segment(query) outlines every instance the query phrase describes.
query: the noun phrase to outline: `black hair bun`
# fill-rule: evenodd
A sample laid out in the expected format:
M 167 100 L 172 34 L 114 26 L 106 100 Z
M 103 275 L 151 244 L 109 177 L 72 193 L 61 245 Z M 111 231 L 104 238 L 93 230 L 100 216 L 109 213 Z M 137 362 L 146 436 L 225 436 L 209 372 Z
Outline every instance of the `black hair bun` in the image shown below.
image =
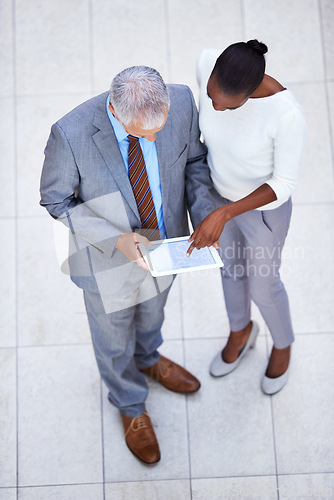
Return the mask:
M 247 45 L 249 46 L 257 52 L 258 54 L 263 55 L 268 52 L 268 47 L 263 43 L 255 39 L 247 41 Z

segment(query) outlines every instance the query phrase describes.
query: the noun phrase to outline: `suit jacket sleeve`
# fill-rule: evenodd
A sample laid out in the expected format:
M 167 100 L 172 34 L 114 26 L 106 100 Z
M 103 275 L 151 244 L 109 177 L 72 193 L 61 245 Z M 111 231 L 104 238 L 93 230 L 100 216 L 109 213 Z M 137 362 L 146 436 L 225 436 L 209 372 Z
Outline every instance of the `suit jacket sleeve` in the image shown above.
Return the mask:
M 206 147 L 200 140 L 200 134 L 198 120 L 198 111 L 192 93 L 188 87 L 191 102 L 192 112 L 192 119 L 189 138 L 189 146 L 185 177 L 187 202 L 194 230 L 202 220 L 210 213 L 216 209 L 212 195 L 214 189 L 212 183 L 206 157 L 207 151 Z
M 111 257 L 114 250 L 114 246 L 119 236 L 123 231 L 107 220 L 99 212 L 98 205 L 92 201 L 83 203 L 80 199 L 80 176 L 72 150 L 68 140 L 60 125 L 56 123 L 52 127 L 45 151 L 45 159 L 42 172 L 40 188 L 41 198 L 40 204 L 46 208 L 52 217 L 64 223 L 71 231 L 74 238 L 79 237 L 102 252 L 107 257 Z

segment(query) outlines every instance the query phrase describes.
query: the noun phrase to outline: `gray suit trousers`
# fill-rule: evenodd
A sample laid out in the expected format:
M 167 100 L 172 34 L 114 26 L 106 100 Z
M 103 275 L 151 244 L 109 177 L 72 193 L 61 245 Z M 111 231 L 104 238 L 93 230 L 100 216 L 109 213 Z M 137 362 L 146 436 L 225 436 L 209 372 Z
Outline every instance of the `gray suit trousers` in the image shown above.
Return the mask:
M 222 270 L 222 280 L 225 300 L 231 331 L 237 331 L 243 329 L 249 322 L 251 318 L 251 300 L 257 305 L 270 331 L 274 345 L 278 350 L 290 345 L 294 340 L 288 297 L 280 276 L 281 255 L 290 222 L 292 207 L 291 198 L 285 203 L 273 210 L 252 210 L 230 220 L 225 226 L 220 241 L 220 250 L 225 266 Z M 216 197 L 217 207 L 231 202 L 221 197 L 217 192 Z
M 156 293 L 156 282 L 148 272 L 147 277 L 141 284 L 127 299 L 129 307 L 119 309 L 116 304 L 111 313 L 106 313 L 100 294 L 84 290 L 84 296 L 88 319 L 96 358 L 100 373 L 109 391 L 109 401 L 125 415 L 131 417 L 140 416 L 145 410 L 145 402 L 148 392 L 148 388 L 145 378 L 139 370 L 153 365 L 159 358 L 158 347 L 162 344 L 161 328 L 164 318 L 164 308 L 171 285 L 159 293 Z M 147 296 L 153 297 L 146 301 Z M 121 304 L 124 305 L 124 297 Z

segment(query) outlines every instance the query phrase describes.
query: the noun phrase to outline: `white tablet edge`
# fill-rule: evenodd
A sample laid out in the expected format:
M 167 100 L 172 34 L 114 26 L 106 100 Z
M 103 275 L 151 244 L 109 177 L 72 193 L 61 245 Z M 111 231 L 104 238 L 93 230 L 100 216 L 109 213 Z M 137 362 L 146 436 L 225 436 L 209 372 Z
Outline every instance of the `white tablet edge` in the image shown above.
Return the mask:
M 198 271 L 212 268 L 216 268 L 223 267 L 224 264 L 219 255 L 217 250 L 213 246 L 207 247 L 211 254 L 215 262 L 212 264 L 203 265 L 184 268 L 179 268 L 162 271 L 158 271 L 154 268 L 149 256 L 146 246 L 139 243 L 138 246 L 141 253 L 153 277 L 158 277 L 163 276 L 183 273 L 188 272 Z M 172 242 L 188 240 L 190 236 L 183 237 L 179 237 L 162 240 L 151 241 L 151 246 L 154 246 L 163 244 L 167 244 L 168 242 Z

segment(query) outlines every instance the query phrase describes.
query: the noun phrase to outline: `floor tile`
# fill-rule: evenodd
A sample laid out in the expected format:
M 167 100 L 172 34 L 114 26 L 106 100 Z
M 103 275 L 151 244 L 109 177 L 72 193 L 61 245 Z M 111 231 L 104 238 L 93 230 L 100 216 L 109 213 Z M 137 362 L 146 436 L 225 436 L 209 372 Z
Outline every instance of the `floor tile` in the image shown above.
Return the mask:
M 94 85 L 94 91 L 98 93 L 108 89 L 114 76 L 125 68 L 137 65 L 144 65 L 153 67 L 159 71 L 165 80 L 167 76 L 167 53 L 164 0 L 153 1 L 143 0 L 139 3 L 135 0 L 106 2 L 102 0 L 95 0 L 93 4 L 93 35 Z
M 222 288 L 220 273 L 218 269 L 186 273 L 180 276 L 182 295 L 182 306 L 185 338 L 220 337 L 224 335 L 228 335 L 229 329 Z
M 34 486 L 78 483 L 102 482 L 102 458 L 100 396 L 100 381 L 93 352 L 91 346 L 63 346 L 61 347 L 47 347 L 21 348 L 19 354 L 19 486 Z
M 230 330 L 224 299 L 220 274 L 220 270 L 213 270 L 201 271 L 180 275 L 180 279 L 182 294 L 182 306 L 185 338 L 200 338 L 227 337 Z M 265 327 L 264 322 L 256 306 L 252 306 L 252 318 L 259 322 L 261 329 L 261 334 L 265 334 Z
M 40 2 L 36 0 L 32 0 L 28 3 L 23 0 L 17 0 L 15 4 L 16 8 L 16 41 L 17 63 L 16 68 L 20 94 L 46 94 L 64 92 L 90 92 L 90 84 L 89 15 L 88 3 L 80 0 L 74 0 L 69 3 L 65 0 L 59 0 L 55 2 Z
M 73 95 L 38 97 L 21 97 L 17 100 L 18 112 L 18 133 L 17 137 L 18 151 L 18 179 L 17 183 L 18 197 L 18 214 L 21 216 L 47 216 L 47 211 L 39 205 L 40 197 L 39 189 L 40 181 L 40 177 L 44 160 L 44 151 L 52 124 L 72 109 L 89 98 L 90 94 L 73 94 Z
M 84 484 L 82 485 L 49 486 L 43 487 L 35 487 L 19 488 L 18 493 L 18 500 L 91 500 L 103 500 L 103 484 Z
M 332 381 L 334 377 L 334 369 L 332 361 L 332 355 L 334 347 L 334 338 L 333 334 L 322 334 L 306 335 L 298 337 L 293 347 L 292 356 L 290 379 L 284 390 L 273 397 L 273 406 L 275 426 L 275 436 L 277 459 L 277 469 L 279 474 L 313 473 L 320 472 L 333 472 L 334 454 L 333 422 L 334 400 L 332 386 Z
M 299 475 L 278 476 L 280 499 L 293 499 L 297 498 L 301 500 L 318 499 L 318 498 L 331 500 L 334 496 L 334 474 L 303 474 Z
M 57 260 L 53 235 L 53 219 L 27 219 L 19 220 L 19 230 L 18 299 L 19 345 L 43 345 L 71 343 L 85 343 L 90 342 L 90 334 L 83 299 L 82 290 L 72 283 L 69 276 L 62 273 Z
M 0 249 L 1 272 L 0 289 L 0 294 L 1 298 L 0 305 L 0 313 L 1 317 L 0 328 L 0 347 L 4 347 L 15 346 L 16 342 L 16 260 L 15 237 L 15 221 L 12 219 L 0 219 L 1 242 Z
M 13 63 L 13 42 L 12 29 L 13 25 L 12 10 L 12 0 L 5 0 L 0 3 L 0 27 L 1 37 L 0 54 L 1 66 L 6 69 L 2 73 L 0 84 L 0 94 L 1 96 L 14 94 Z
M 247 0 L 244 4 L 246 39 L 256 38 L 267 44 L 268 48 L 266 72 L 286 84 L 293 82 L 321 81 L 324 75 L 318 4 L 317 0 L 288 0 L 278 2 L 274 0 Z
M 334 205 L 329 205 L 294 206 L 291 225 L 283 254 L 282 270 L 281 274 L 289 296 L 293 324 L 296 333 L 303 333 L 332 331 L 334 322 L 334 310 L 331 306 L 334 302 L 334 283 L 328 277 L 334 274 L 334 264 L 332 256 L 334 245 L 334 234 L 332 228 L 332 224 L 334 213 Z
M 131 498 L 138 500 L 160 500 L 164 499 L 173 500 L 190 500 L 190 489 L 188 480 L 170 480 L 168 481 L 157 481 L 135 482 L 130 482 L 106 484 L 106 500 L 127 500 Z
M 275 474 L 274 448 L 270 399 L 261 393 L 260 382 L 267 363 L 267 357 L 265 339 L 260 337 L 257 341 L 256 348 L 248 353 L 236 371 L 223 378 L 214 378 L 209 375 L 209 364 L 221 347 L 220 340 L 194 340 L 186 342 L 186 351 L 187 367 L 198 376 L 202 384 L 200 391 L 188 402 L 190 448 L 191 458 L 192 478 L 225 477 L 231 476 L 270 475 Z
M 17 497 L 16 488 L 0 488 L 0 500 L 17 500 Z
M 148 499 L 250 498 L 277 499 L 273 432 L 275 439 L 280 499 L 334 498 L 332 357 L 334 339 L 333 237 L 334 49 L 334 9 L 332 0 L 195 0 L 128 1 L 80 0 L 50 2 L 2 0 L 0 7 L 0 65 L 3 69 L 0 85 L 2 167 L 0 177 L 0 224 L 2 232 L 0 296 L 0 402 L 0 500 L 103 500 L 103 461 L 105 457 L 105 499 Z M 225 378 L 215 380 L 208 375 L 208 365 L 225 341 L 229 330 L 219 273 L 179 275 L 166 302 L 162 353 L 190 369 L 203 383 L 200 392 L 188 397 L 171 393 L 151 379 L 147 404 L 161 447 L 162 461 L 154 467 L 145 467 L 126 448 L 119 412 L 108 403 L 106 389 L 103 385 L 103 440 L 99 375 L 90 341 L 90 334 L 81 292 L 59 269 L 53 236 L 53 221 L 39 205 L 39 181 L 44 157 L 43 151 L 53 123 L 78 104 L 107 89 L 114 75 L 127 66 L 142 64 L 156 67 L 167 82 L 188 83 L 197 97 L 195 62 L 201 50 L 211 47 L 222 49 L 235 42 L 256 37 L 268 44 L 267 72 L 289 87 L 303 106 L 308 124 L 308 137 L 299 184 L 295 193 L 293 217 L 284 252 L 282 274 L 289 295 L 296 340 L 294 344 L 289 385 L 272 399 L 262 395 L 259 387 L 272 341 L 256 307 L 252 316 L 260 322 L 260 336 L 254 351 L 249 352 L 236 372 Z M 16 493 L 16 344 L 17 328 L 19 347 L 18 421 L 19 443 L 18 471 L 20 487 Z M 16 285 L 15 215 L 18 214 L 18 291 Z
M 331 139 L 329 131 L 329 119 L 328 108 L 325 85 L 321 83 L 317 84 L 289 85 L 290 90 L 292 91 L 303 108 L 307 124 L 307 128 L 306 143 L 300 173 L 300 178 L 295 192 L 293 196 L 294 201 L 307 203 L 314 202 L 321 202 L 334 201 L 333 176 L 333 165 Z
M 325 74 L 328 79 L 334 79 L 334 5 L 332 0 L 320 0 L 320 8 L 322 20 L 322 25 L 324 41 L 325 64 L 326 72 Z
M 189 85 L 192 89 L 195 96 L 197 96 L 198 89 L 196 81 L 196 60 L 203 49 L 214 48 L 223 50 L 230 44 L 243 39 L 240 3 L 232 0 L 200 0 L 196 2 L 185 0 L 181 2 L 177 0 L 169 0 L 169 25 L 170 35 L 171 81 L 175 83 L 181 83 Z
M 1 487 L 10 486 L 16 486 L 16 435 L 17 431 L 16 426 L 16 360 L 15 349 L 0 349 L 0 392 L 1 396 L 0 401 L 0 447 L 1 451 L 0 458 L 0 483 Z M 3 492 L 0 488 L 0 499 L 5 498 L 1 496 Z
M 332 144 L 334 144 L 334 82 L 329 82 L 327 83 L 328 101 L 328 109 L 330 117 L 330 126 L 332 133 Z
M 173 339 L 182 339 L 183 337 L 182 307 L 182 300 L 180 280 L 178 276 L 174 282 L 169 293 L 164 311 L 165 315 L 165 319 L 162 328 L 162 335 L 164 340 Z
M 105 389 L 103 398 L 104 414 L 104 439 L 105 461 L 105 482 L 132 481 L 166 479 L 183 479 L 189 477 L 189 467 L 187 443 L 186 410 L 186 396 L 174 393 L 162 387 L 155 380 L 149 380 L 149 394 L 146 404 L 147 410 L 154 424 L 156 424 L 155 431 L 159 443 L 161 454 L 161 461 L 150 468 L 139 461 L 128 449 L 125 443 L 123 426 L 118 411 L 107 402 L 107 390 Z M 182 341 L 166 341 L 159 350 L 162 354 L 183 365 Z
M 239 500 L 247 499 L 258 500 L 272 500 L 277 498 L 277 493 L 276 476 L 259 476 L 257 477 L 246 477 L 224 478 L 202 479 L 196 479 L 192 480 L 192 499 L 195 500 L 228 500 L 237 498 Z
M 14 99 L 2 97 L 0 100 L 0 115 L 7 118 L 0 121 L 0 139 L 1 163 L 3 166 L 1 170 L 0 197 L 0 217 L 6 217 L 15 216 L 16 211 L 15 202 L 15 180 L 15 136 Z

